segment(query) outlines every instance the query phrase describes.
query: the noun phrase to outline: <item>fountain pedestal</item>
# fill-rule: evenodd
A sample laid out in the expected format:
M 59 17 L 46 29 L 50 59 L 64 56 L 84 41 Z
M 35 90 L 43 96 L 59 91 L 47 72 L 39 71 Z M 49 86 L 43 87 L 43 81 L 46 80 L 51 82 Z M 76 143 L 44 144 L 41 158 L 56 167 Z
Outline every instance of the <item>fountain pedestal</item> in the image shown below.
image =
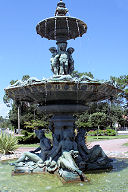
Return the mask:
M 74 137 L 75 137 L 74 132 L 75 128 L 76 128 L 75 124 L 75 120 L 76 120 L 73 115 L 76 113 L 80 113 L 86 111 L 88 107 L 84 105 L 76 104 L 57 104 L 53 105 L 40 106 L 38 107 L 40 111 L 45 111 L 48 115 L 48 113 L 53 114 L 53 116 L 50 120 L 49 127 L 50 129 L 54 134 L 59 136 L 61 142 L 62 138 L 63 140 L 63 136 L 67 131 L 67 136 L 68 134 L 68 133 Z

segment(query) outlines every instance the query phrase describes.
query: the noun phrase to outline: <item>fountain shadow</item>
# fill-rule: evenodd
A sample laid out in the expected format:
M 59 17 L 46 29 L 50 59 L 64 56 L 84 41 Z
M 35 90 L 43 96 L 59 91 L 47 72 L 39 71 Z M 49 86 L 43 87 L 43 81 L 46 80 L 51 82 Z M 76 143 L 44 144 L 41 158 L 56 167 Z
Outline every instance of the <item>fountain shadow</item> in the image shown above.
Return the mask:
M 120 158 L 113 158 L 113 162 L 112 163 L 113 167 L 112 171 L 115 172 L 119 172 L 127 168 L 128 166 L 128 159 L 125 158 L 121 159 L 123 158 L 118 159 Z
M 91 170 L 84 171 L 85 173 L 92 174 L 97 174 L 107 172 L 119 172 L 127 168 L 128 168 L 128 157 L 127 159 L 125 158 L 121 159 L 123 158 L 118 159 L 120 158 L 112 158 L 113 162 L 111 162 L 112 167 L 107 169 L 103 169 Z

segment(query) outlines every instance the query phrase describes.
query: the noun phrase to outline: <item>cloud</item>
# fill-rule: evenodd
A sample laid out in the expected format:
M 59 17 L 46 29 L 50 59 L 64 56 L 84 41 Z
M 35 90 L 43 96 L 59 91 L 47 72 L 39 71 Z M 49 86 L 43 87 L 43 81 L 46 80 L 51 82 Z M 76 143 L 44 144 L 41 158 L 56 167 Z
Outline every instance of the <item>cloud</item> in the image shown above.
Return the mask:
M 8 116 L 8 111 L 9 113 L 10 108 L 6 106 L 3 102 L 0 102 L 0 116 L 4 117 L 4 118 Z

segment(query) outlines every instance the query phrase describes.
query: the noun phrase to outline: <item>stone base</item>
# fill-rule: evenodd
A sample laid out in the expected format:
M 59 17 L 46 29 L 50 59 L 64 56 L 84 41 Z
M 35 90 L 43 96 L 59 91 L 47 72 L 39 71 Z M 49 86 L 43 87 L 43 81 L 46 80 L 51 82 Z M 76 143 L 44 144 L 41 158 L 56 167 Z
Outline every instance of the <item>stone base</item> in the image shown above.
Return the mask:
M 80 176 L 77 174 L 72 172 L 66 171 L 60 169 L 58 172 L 59 172 L 59 174 L 60 178 L 63 183 L 78 182 L 83 182 L 87 181 L 87 179 L 83 174 Z
M 69 177 L 68 173 L 66 173 L 62 176 L 60 176 L 60 174 L 56 171 L 56 172 L 52 174 L 56 176 L 61 180 L 61 181 L 63 184 L 70 183 L 74 183 L 85 182 L 89 182 L 89 181 L 83 174 L 82 177 L 81 179 L 78 175 L 73 176 L 75 175 L 71 174 L 70 175 Z M 12 176 L 25 175 L 30 174 L 28 175 L 33 174 L 44 174 L 48 175 L 47 174 L 49 175 L 51 173 L 44 171 L 46 170 L 41 171 L 37 172 L 39 171 L 35 172 L 37 171 L 33 172 L 20 172 L 13 170 L 11 174 Z
M 61 172 L 62 171 L 56 171 L 52 174 L 54 175 L 58 177 L 60 179 L 63 184 L 68 183 L 84 182 L 88 182 L 89 181 L 84 175 L 80 176 L 71 172 L 63 171 L 63 175 Z M 40 170 L 42 169 L 38 170 L 40 169 L 36 169 L 33 171 L 28 170 L 30 171 L 27 170 L 25 171 L 15 169 L 15 170 L 12 171 L 11 175 L 14 176 L 21 175 L 25 175 L 30 174 L 28 175 L 33 174 L 48 174 L 48 175 L 52 173 L 47 172 L 45 169 Z

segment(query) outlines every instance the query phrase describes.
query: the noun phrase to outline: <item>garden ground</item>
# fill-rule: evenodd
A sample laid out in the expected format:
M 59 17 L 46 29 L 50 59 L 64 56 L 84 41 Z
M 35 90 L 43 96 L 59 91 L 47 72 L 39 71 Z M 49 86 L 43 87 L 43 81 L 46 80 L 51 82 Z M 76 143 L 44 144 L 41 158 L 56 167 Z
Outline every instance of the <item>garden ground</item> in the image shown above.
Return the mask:
M 127 144 L 126 147 L 124 144 L 128 143 L 128 138 L 124 138 L 126 139 L 121 139 L 105 140 L 95 141 L 90 143 L 89 147 L 93 147 L 93 146 L 98 144 L 98 145 L 102 146 L 101 147 L 104 151 L 109 157 L 127 158 L 128 158 L 128 148 Z
M 128 158 L 128 145 L 123 145 L 128 143 L 128 138 L 123 138 L 119 139 L 114 139 L 104 140 L 99 140 L 88 142 L 88 147 L 90 148 L 94 146 L 95 145 L 100 145 L 106 154 L 110 157 L 124 158 Z M 31 145 L 26 147 L 24 144 L 23 146 L 21 146 L 16 150 L 14 154 L 10 155 L 1 156 L 0 159 L 0 160 L 4 160 L 16 158 L 20 157 L 21 154 L 26 151 L 30 151 L 35 149 L 38 145 Z M 100 137 L 98 138 L 100 139 Z
M 88 144 L 89 148 L 93 147 L 95 145 L 100 145 L 101 147 L 104 151 L 109 157 L 127 158 L 128 158 L 128 146 L 123 145 L 127 143 L 128 143 L 128 138 L 124 138 L 126 139 L 115 139 L 105 140 L 101 140 L 90 142 Z M 19 147 L 17 150 L 18 154 L 19 153 L 26 151 L 34 150 L 36 148 L 34 147 Z

